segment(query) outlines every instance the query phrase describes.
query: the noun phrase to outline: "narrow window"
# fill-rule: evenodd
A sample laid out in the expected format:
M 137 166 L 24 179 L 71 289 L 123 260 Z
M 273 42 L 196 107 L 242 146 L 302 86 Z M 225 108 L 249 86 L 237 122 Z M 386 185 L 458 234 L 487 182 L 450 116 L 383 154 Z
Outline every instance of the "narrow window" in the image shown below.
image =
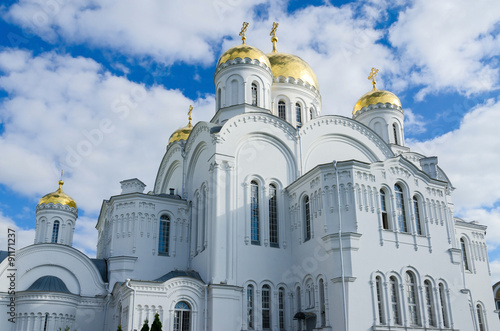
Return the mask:
M 174 331 L 189 331 L 190 329 L 190 314 L 191 310 L 189 305 L 186 302 L 182 301 L 176 304 L 174 308 Z
M 169 216 L 165 215 L 162 215 L 160 219 L 159 236 L 158 254 L 161 255 L 168 255 L 169 253 L 169 242 L 170 224 L 170 220 Z
M 376 286 L 377 304 L 378 312 L 379 324 L 384 325 L 386 324 L 385 320 L 384 311 L 383 294 L 382 289 L 382 281 L 380 276 L 376 276 Z
M 486 329 L 483 312 L 482 308 L 480 304 L 477 304 L 476 308 L 479 331 L 486 331 Z
M 247 311 L 248 325 L 248 329 L 253 329 L 254 327 L 254 289 L 253 285 L 248 285 L 247 290 Z
M 306 286 L 306 294 L 307 304 L 307 308 L 314 308 L 315 304 L 314 299 L 314 289 L 312 283 L 308 283 Z
M 282 100 L 281 99 L 278 103 L 278 115 L 280 119 L 286 120 L 286 109 L 285 102 Z
M 280 288 L 279 291 L 278 296 L 279 320 L 279 330 L 285 330 L 285 292 L 284 288 Z
M 398 287 L 398 283 L 396 277 L 392 276 L 391 276 L 389 280 L 390 280 L 390 289 L 391 303 L 392 317 L 395 325 L 402 325 L 400 310 Z
M 233 80 L 231 83 L 231 106 L 234 105 L 238 104 L 239 95 L 238 86 L 238 82 L 237 80 Z
M 250 185 L 251 193 L 250 211 L 251 215 L 250 214 L 251 220 L 251 240 L 252 244 L 258 245 L 260 244 L 259 213 L 259 187 L 257 181 L 251 181 Z
M 221 94 L 221 89 L 219 88 L 217 92 L 217 107 L 218 105 L 217 109 L 220 109 L 222 106 L 221 97 L 222 99 Z
M 302 114 L 301 105 L 298 103 L 297 102 L 295 106 L 296 110 L 296 115 L 297 127 L 303 126 L 302 125 Z
M 252 83 L 251 86 L 252 100 L 252 104 L 253 106 L 257 106 L 258 102 L 257 93 L 257 85 L 256 83 Z
M 313 118 L 313 112 L 314 114 L 313 108 L 310 108 L 309 111 L 309 119 L 312 120 Z
M 301 288 L 299 287 L 298 286 L 296 290 L 297 308 L 297 312 L 301 312 L 302 308 L 301 303 Z M 302 325 L 301 320 L 297 320 L 298 326 L 298 330 L 301 331 L 302 329 Z
M 390 229 L 389 225 L 387 209 L 386 196 L 386 195 L 384 190 L 380 190 L 380 195 L 381 213 L 382 223 L 383 229 L 387 229 L 386 230 Z
M 397 146 L 399 144 L 398 142 L 398 138 L 397 127 L 395 123 L 393 123 L 392 128 L 393 126 L 394 142 Z
M 311 221 L 310 208 L 310 204 L 309 197 L 306 195 L 304 199 L 304 241 L 308 241 L 311 237 Z
M 270 292 L 270 288 L 267 284 L 262 287 L 262 325 L 263 329 L 270 329 L 271 327 L 271 316 L 270 311 L 271 303 Z
M 44 328 L 43 331 L 47 331 L 47 327 L 49 314 L 47 314 L 49 313 L 45 314 L 44 324 Z
M 269 224 L 270 246 L 273 247 L 279 247 L 278 236 L 278 224 L 277 201 L 277 190 L 275 184 L 270 184 L 269 193 Z
M 419 318 L 418 306 L 417 291 L 414 274 L 410 272 L 407 272 L 406 275 L 407 295 L 408 305 L 410 316 L 409 314 L 410 324 L 413 326 L 420 325 Z
M 447 312 L 446 299 L 446 295 L 444 286 L 441 282 L 439 285 L 439 293 L 441 313 L 443 322 L 443 325 L 446 327 L 450 327 L 450 325 Z
M 422 226 L 420 215 L 420 211 L 419 202 L 416 196 L 414 196 L 413 199 L 414 210 L 414 214 L 416 225 L 416 231 L 418 235 L 423 235 Z
M 465 242 L 464 238 L 461 238 L 460 241 L 462 253 L 463 263 L 464 265 L 464 269 L 470 271 L 470 268 L 468 260 L 466 243 Z
M 400 232 L 408 232 L 408 230 L 405 211 L 404 200 L 403 190 L 399 184 L 395 184 L 396 203 L 398 222 L 398 224 Z
M 432 285 L 429 280 L 424 280 L 424 284 L 425 304 L 427 316 L 427 322 L 429 326 L 437 326 L 436 324 L 436 320 L 434 316 L 434 303 L 432 293 Z
M 52 235 L 51 242 L 53 243 L 57 243 L 58 239 L 59 227 L 60 223 L 57 219 L 55 222 L 54 220 Z
M 323 279 L 320 279 L 319 284 L 319 294 L 320 310 L 321 326 L 326 326 L 326 317 L 325 298 L 326 295 L 325 290 L 324 283 Z

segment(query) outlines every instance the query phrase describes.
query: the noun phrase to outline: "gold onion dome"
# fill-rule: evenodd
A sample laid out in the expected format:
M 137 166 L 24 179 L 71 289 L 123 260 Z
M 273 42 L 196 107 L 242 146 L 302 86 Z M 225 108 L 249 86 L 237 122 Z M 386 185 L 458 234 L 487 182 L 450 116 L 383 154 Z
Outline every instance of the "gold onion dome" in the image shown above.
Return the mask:
M 372 90 L 362 96 L 357 102 L 354 107 L 352 114 L 354 115 L 363 108 L 371 105 L 375 105 L 380 103 L 385 104 L 389 103 L 390 104 L 402 108 L 401 103 L 399 99 L 396 95 L 391 92 L 383 90 L 377 90 L 376 85 L 375 77 L 379 69 L 372 68 L 372 70 L 368 79 L 372 80 L 373 90 Z
M 193 109 L 193 108 L 190 104 L 189 112 L 188 110 L 189 120 L 188 125 L 175 131 L 170 137 L 168 143 L 169 144 L 170 144 L 177 141 L 183 140 L 187 140 L 193 128 L 193 125 L 191 124 L 192 116 L 191 118 L 191 113 Z
M 45 204 L 53 203 L 54 205 L 57 204 L 66 205 L 74 208 L 77 209 L 77 207 L 76 203 L 70 196 L 63 192 L 62 187 L 64 183 L 61 179 L 58 183 L 59 184 L 59 188 L 54 192 L 47 194 L 40 199 L 38 205 Z
M 309 84 L 319 90 L 319 86 L 316 75 L 308 63 L 297 56 L 285 53 L 278 52 L 276 46 L 278 39 L 276 36 L 276 31 L 279 23 L 273 22 L 273 27 L 270 34 L 273 45 L 273 51 L 267 55 L 271 64 L 271 69 L 272 73 L 275 78 L 282 76 L 286 78 L 291 77 L 297 80 L 301 80 L 304 82 Z

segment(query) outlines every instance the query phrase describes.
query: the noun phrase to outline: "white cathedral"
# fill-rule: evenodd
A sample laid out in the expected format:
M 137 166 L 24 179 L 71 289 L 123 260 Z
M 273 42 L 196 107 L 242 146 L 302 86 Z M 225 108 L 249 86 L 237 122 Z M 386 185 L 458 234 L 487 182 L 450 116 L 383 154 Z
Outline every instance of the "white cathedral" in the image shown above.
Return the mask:
M 437 157 L 418 154 L 405 147 L 403 110 L 399 99 L 393 93 L 377 89 L 374 68 L 370 76 L 374 87 L 354 104 L 352 118 L 336 115 L 322 115 L 321 95 L 316 75 L 307 63 L 295 55 L 277 52 L 276 23 L 272 33 L 273 51 L 267 54 L 245 43 L 245 24 L 241 34 L 243 43 L 222 53 L 215 70 L 215 114 L 210 122 L 190 123 L 172 134 L 159 168 L 153 190 L 145 194 L 145 184 L 136 178 L 121 181 L 122 193 L 103 201 L 96 227 L 98 234 L 96 258 L 90 258 L 71 246 L 78 213 L 76 202 L 63 192 L 61 180 L 58 190 L 42 197 L 36 208 L 36 235 L 34 244 L 17 250 L 15 309 L 10 308 L 9 263 L 6 252 L 0 253 L 0 329 L 14 331 L 45 331 L 70 330 L 93 331 L 140 330 L 146 319 L 151 323 L 157 313 L 166 331 L 304 330 L 359 331 L 420 330 L 500 331 L 500 325 L 493 298 L 485 237 L 486 226 L 453 217 L 452 183 L 438 164 Z M 15 324 L 7 321 L 13 310 Z

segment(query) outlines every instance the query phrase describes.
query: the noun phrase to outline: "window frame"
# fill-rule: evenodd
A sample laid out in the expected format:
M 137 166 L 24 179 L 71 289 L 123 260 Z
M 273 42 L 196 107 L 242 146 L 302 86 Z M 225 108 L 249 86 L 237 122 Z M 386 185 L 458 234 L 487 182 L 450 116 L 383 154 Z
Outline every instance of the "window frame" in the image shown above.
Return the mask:
M 389 218 L 389 214 L 387 206 L 387 194 L 384 188 L 383 188 L 379 190 L 380 198 L 380 208 L 381 212 L 382 228 L 385 230 L 391 230 L 391 228 Z
M 399 232 L 404 233 L 409 233 L 409 229 L 406 214 L 405 201 L 405 197 L 404 190 L 399 183 L 394 184 L 396 209 L 397 215 L 396 215 L 398 222 L 398 228 Z
M 438 286 L 439 297 L 440 305 L 441 316 L 443 319 L 443 323 L 444 327 L 449 328 L 450 326 L 450 318 L 448 312 L 448 308 L 447 303 L 448 301 L 446 295 L 446 290 L 445 286 L 441 281 Z
M 286 102 L 282 99 L 281 98 L 278 102 L 278 117 L 286 121 Z
M 269 210 L 268 208 L 269 216 L 269 239 L 270 247 L 279 248 L 279 223 L 278 200 L 278 189 L 276 184 L 273 183 L 269 185 Z
M 390 295 L 391 317 L 393 321 L 394 325 L 403 325 L 402 320 L 400 298 L 400 294 L 398 288 L 399 288 L 399 284 L 398 279 L 394 276 L 390 276 L 389 279 L 389 283 L 390 287 L 389 291 Z
M 468 247 L 469 247 L 468 242 L 465 238 L 465 237 L 462 236 L 460 239 L 460 244 L 462 255 L 462 259 L 464 270 L 467 271 L 471 272 L 472 271 L 471 266 L 471 262 L 469 258 L 469 254 Z
M 303 207 L 304 233 L 304 242 L 309 241 L 311 238 L 311 210 L 310 199 L 308 195 L 303 196 Z
M 262 286 L 261 308 L 262 328 L 264 330 L 271 330 L 272 326 L 272 321 L 271 306 L 272 308 L 271 287 L 266 284 Z
M 59 220 L 55 220 L 53 223 L 52 230 L 51 243 L 58 243 L 59 235 L 60 226 L 60 222 Z
M 286 329 L 285 318 L 286 295 L 286 292 L 284 288 L 285 287 L 280 287 L 278 291 L 278 327 L 280 331 Z
M 421 213 L 422 208 L 421 207 L 421 203 L 419 197 L 416 195 L 414 195 L 412 200 L 413 204 L 413 209 L 415 221 L 415 231 L 417 235 L 424 235 L 422 220 Z
M 254 329 L 255 309 L 254 310 L 255 300 L 255 295 L 254 286 L 250 283 L 247 287 L 246 299 L 247 303 L 247 323 L 248 329 Z
M 378 275 L 378 276 L 375 277 L 375 290 L 377 305 L 378 321 L 380 325 L 387 325 L 384 310 L 384 295 L 383 290 L 382 277 Z
M 412 271 L 408 271 L 405 273 L 406 279 L 406 289 L 408 309 L 409 314 L 408 318 L 411 326 L 421 326 L 420 310 L 418 290 L 416 275 Z
M 426 314 L 426 322 L 429 326 L 433 327 L 437 327 L 437 320 L 435 314 L 435 306 L 433 294 L 433 288 L 432 284 L 430 280 L 426 279 L 424 282 L 423 291 L 424 289 L 424 302 Z
M 298 102 L 296 102 L 295 105 L 296 119 L 296 123 L 297 127 L 301 127 L 302 125 L 302 107 L 300 103 Z
M 482 304 L 478 303 L 476 305 L 476 314 L 478 327 L 478 331 L 485 331 L 487 330 L 486 321 L 484 314 L 484 310 L 482 306 Z
M 258 86 L 256 82 L 252 82 L 251 87 L 251 96 L 252 106 L 258 106 Z
M 190 304 L 185 301 L 178 301 L 174 307 L 173 330 L 174 331 L 181 331 L 186 329 L 185 325 L 186 319 L 188 324 L 187 326 L 187 330 L 191 330 L 191 324 L 192 313 L 191 315 L 192 310 Z M 182 303 L 188 307 L 189 308 L 182 308 L 177 306 Z M 187 319 L 186 317 L 187 314 Z
M 161 214 L 159 223 L 158 242 L 158 256 L 170 256 L 170 240 L 171 224 L 171 220 L 169 214 Z M 165 229 L 166 226 L 166 231 Z
M 260 245 L 260 205 L 259 207 L 260 199 L 260 184 L 255 180 L 250 181 L 250 216 L 251 238 L 251 245 Z

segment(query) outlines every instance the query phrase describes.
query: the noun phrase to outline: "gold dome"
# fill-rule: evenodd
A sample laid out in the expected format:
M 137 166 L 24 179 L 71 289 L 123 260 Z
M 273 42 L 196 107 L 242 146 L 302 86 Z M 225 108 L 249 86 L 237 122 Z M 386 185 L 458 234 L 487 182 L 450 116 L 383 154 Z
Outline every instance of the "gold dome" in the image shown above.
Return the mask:
M 271 64 L 271 70 L 275 78 L 282 76 L 286 78 L 291 77 L 297 80 L 300 79 L 305 82 L 309 84 L 319 90 L 319 86 L 316 75 L 308 63 L 303 60 L 299 57 L 294 55 L 284 53 L 276 52 L 272 52 L 267 55 Z
M 233 60 L 237 58 L 245 59 L 243 58 L 249 58 L 253 60 L 257 60 L 262 63 L 266 64 L 269 67 L 271 67 L 268 57 L 264 53 L 258 49 L 252 46 L 245 44 L 240 44 L 242 45 L 235 46 L 224 52 L 217 63 L 217 68 L 221 64 L 225 63 L 229 60 Z
M 380 90 L 374 88 L 373 90 L 363 95 L 357 102 L 354 107 L 352 114 L 354 115 L 363 108 L 371 105 L 375 105 L 379 103 L 385 104 L 388 103 L 396 106 L 401 107 L 401 103 L 398 97 L 394 94 L 388 91 Z
M 75 201 L 68 195 L 63 192 L 62 187 L 64 183 L 61 179 L 59 182 L 59 189 L 54 192 L 47 194 L 40 199 L 38 205 L 51 203 L 56 204 L 66 205 L 74 208 L 77 209 L 77 206 Z
M 188 124 L 188 125 L 175 131 L 170 137 L 168 144 L 178 141 L 183 140 L 187 140 L 193 128 L 193 126 L 190 121 Z

